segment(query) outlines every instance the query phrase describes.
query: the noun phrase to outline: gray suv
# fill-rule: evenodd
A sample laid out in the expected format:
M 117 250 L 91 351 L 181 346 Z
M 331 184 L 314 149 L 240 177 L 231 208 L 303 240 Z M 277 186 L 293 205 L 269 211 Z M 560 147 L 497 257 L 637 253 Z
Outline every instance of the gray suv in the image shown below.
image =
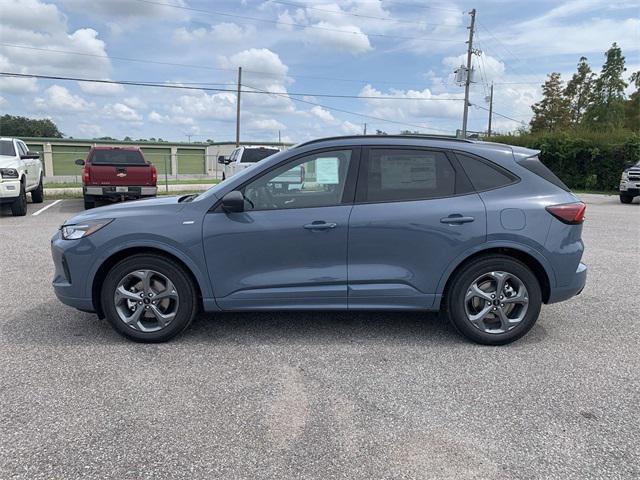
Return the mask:
M 581 233 L 585 207 L 554 174 L 538 160 L 536 151 L 500 144 L 444 138 L 399 136 L 354 136 L 323 139 L 304 143 L 263 160 L 201 194 L 138 201 L 98 208 L 69 219 L 51 239 L 55 268 L 54 289 L 61 302 L 106 318 L 118 332 L 135 341 L 154 342 L 169 340 L 188 326 L 197 312 L 276 310 L 400 310 L 441 311 L 462 335 L 477 343 L 496 345 L 509 343 L 532 329 L 543 305 L 566 300 L 582 292 L 586 279 Z

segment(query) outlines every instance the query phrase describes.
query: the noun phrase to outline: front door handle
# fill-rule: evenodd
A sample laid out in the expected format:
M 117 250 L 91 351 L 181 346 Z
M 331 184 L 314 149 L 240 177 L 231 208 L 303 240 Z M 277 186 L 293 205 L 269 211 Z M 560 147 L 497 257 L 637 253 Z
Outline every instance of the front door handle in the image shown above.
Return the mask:
M 476 218 L 469 216 L 463 216 L 459 214 L 454 214 L 447 216 L 440 219 L 441 223 L 454 225 L 468 223 L 473 222 Z
M 332 229 L 337 227 L 337 223 L 329 223 L 322 221 L 315 221 L 311 223 L 304 225 L 304 228 L 310 230 L 323 230 Z

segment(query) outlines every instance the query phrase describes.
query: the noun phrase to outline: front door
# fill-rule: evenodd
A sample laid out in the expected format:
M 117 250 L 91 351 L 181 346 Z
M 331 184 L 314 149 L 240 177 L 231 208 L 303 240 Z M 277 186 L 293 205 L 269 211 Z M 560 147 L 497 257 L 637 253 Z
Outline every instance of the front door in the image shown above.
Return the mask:
M 358 309 L 383 308 L 405 308 L 428 309 L 433 305 L 440 279 L 448 264 L 464 252 L 485 241 L 486 229 L 486 215 L 484 206 L 477 193 L 471 191 L 471 186 L 455 159 L 449 159 L 444 151 L 403 148 L 371 148 L 362 158 L 355 204 L 350 218 L 348 271 L 349 279 L 349 308 Z
M 356 148 L 318 152 L 294 159 L 251 180 L 239 189 L 245 197 L 245 211 L 238 213 L 226 213 L 219 208 L 205 216 L 203 227 L 203 237 L 207 266 L 218 306 L 224 310 L 277 309 L 344 309 L 347 305 L 347 251 L 348 221 L 352 206 L 354 191 L 352 183 L 359 152 Z

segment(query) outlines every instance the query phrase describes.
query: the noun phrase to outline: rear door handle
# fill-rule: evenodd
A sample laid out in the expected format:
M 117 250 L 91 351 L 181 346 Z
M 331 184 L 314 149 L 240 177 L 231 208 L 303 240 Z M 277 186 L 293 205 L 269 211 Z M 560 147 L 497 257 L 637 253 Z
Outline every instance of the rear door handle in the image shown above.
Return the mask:
M 453 214 L 446 217 L 440 218 L 440 222 L 446 224 L 453 224 L 453 225 L 473 222 L 476 218 L 469 216 L 463 216 L 459 214 Z
M 311 223 L 304 225 L 304 228 L 310 230 L 323 230 L 332 229 L 337 227 L 337 223 L 329 223 L 322 221 L 315 221 Z

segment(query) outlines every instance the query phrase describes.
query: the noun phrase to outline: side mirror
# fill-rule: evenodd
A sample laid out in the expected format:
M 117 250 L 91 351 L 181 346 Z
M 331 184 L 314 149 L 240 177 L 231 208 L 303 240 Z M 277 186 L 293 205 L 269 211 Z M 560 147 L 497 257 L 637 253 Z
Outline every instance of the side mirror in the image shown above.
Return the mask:
M 238 213 L 244 211 L 244 195 L 239 191 L 233 191 L 226 194 L 222 199 L 221 205 L 225 212 L 230 213 Z
M 226 157 L 222 155 L 219 155 L 217 159 L 217 163 L 221 164 L 225 164 L 226 160 Z
M 85 161 L 82 159 L 76 159 L 74 163 L 79 166 L 83 166 L 85 165 Z

